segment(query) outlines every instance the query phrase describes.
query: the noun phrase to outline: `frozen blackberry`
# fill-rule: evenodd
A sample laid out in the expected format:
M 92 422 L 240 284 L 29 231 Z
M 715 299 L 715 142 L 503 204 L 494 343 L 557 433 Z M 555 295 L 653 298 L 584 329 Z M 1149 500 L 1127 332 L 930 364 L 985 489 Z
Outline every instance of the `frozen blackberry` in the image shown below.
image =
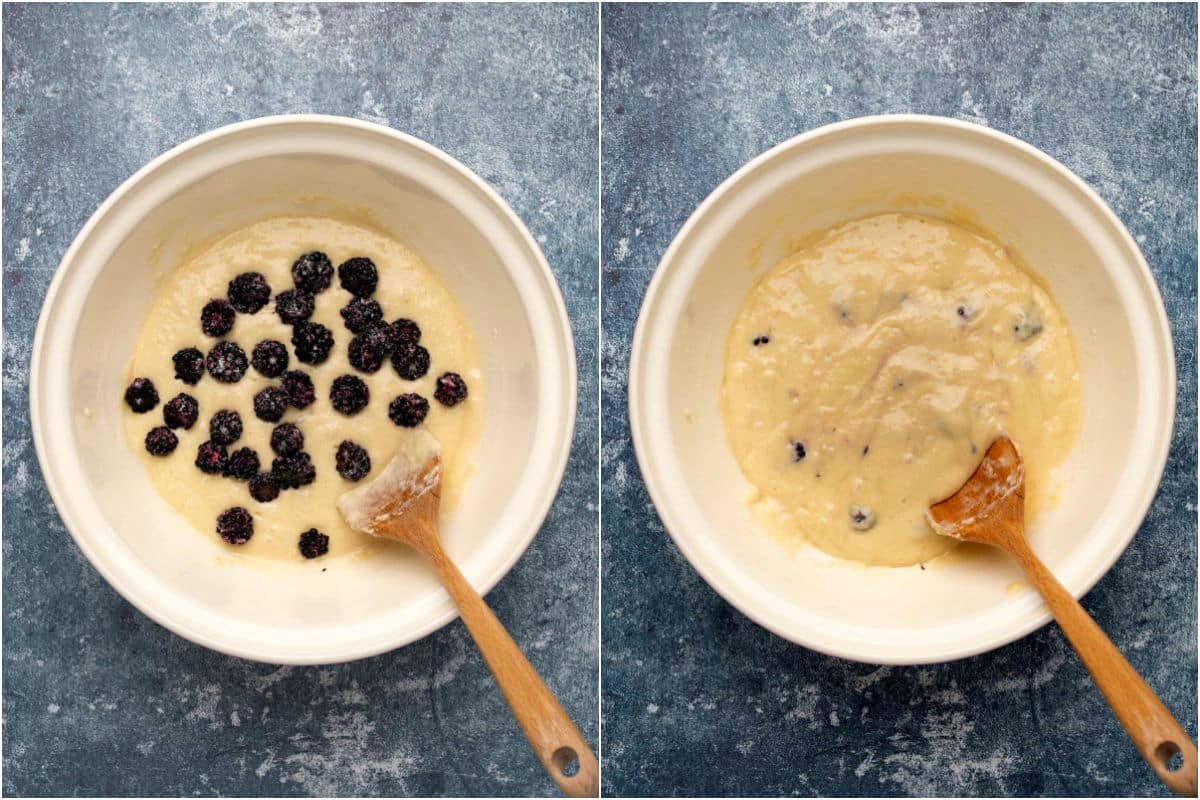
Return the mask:
M 173 429 L 177 428 L 190 429 L 198 419 L 199 404 L 195 398 L 185 393 L 180 393 L 164 405 L 163 412 L 164 421 L 168 427 Z
M 285 423 L 275 427 L 272 432 L 270 440 L 271 449 L 278 455 L 293 455 L 303 451 L 304 437 L 299 427 L 291 423 Z
M 255 416 L 264 421 L 271 422 L 277 422 L 281 419 L 288 407 L 289 403 L 287 393 L 281 388 L 271 386 L 265 388 L 254 395 L 253 404 Z
M 219 299 L 211 299 L 203 308 L 201 314 L 201 326 L 204 333 L 212 337 L 220 337 L 226 335 L 233 328 L 236 317 L 236 312 L 234 308 L 228 301 Z
M 338 276 L 341 287 L 357 297 L 362 298 L 369 297 L 376 289 L 378 278 L 378 273 L 375 265 L 371 259 L 364 257 L 354 257 L 342 263 L 338 268 Z
M 190 347 L 177 351 L 172 357 L 176 378 L 189 385 L 196 385 L 205 373 L 205 356 L 198 348 Z
M 264 308 L 271 296 L 271 289 L 262 273 L 256 272 L 247 272 L 238 275 L 229 282 L 227 292 L 230 303 L 236 311 L 246 314 L 253 314 Z
M 450 407 L 454 406 L 466 399 L 468 395 L 467 384 L 459 374 L 454 372 L 446 372 L 437 379 L 434 395 L 436 399 L 444 405 Z
M 369 373 L 374 373 L 380 368 L 391 350 L 391 343 L 385 328 L 381 327 L 374 327 L 356 335 L 352 338 L 348 348 L 348 359 L 351 365 L 357 370 Z
M 125 401 L 134 413 L 146 413 L 156 407 L 159 401 L 159 396 L 153 383 L 147 378 L 135 378 L 127 388 L 124 394 Z
M 402 379 L 411 381 L 420 379 L 427 373 L 430 363 L 429 352 L 421 345 L 406 342 L 399 345 L 392 354 L 392 365 L 396 372 Z
M 330 400 L 334 409 L 345 415 L 352 415 L 356 414 L 365 408 L 369 400 L 369 392 L 367 386 L 360 378 L 350 375 L 341 375 L 333 381 L 330 392 Z
M 198 469 L 207 474 L 219 474 L 224 471 L 228 459 L 227 452 L 225 447 L 212 441 L 206 441 L 199 446 L 195 462 Z
M 422 333 L 420 328 L 416 322 L 410 319 L 405 318 L 401 318 L 392 322 L 389 326 L 389 335 L 392 341 L 393 349 L 406 342 L 414 344 L 418 344 Z
M 298 370 L 292 370 L 284 373 L 281 380 L 281 386 L 286 394 L 290 405 L 295 408 L 302 409 L 312 404 L 315 399 L 315 389 L 311 379 L 306 373 Z
M 272 476 L 281 489 L 295 489 L 312 483 L 316 477 L 316 470 L 308 453 L 302 452 L 294 455 L 284 456 L 278 456 L 273 460 L 271 471 Z
M 253 518 L 247 510 L 241 507 L 232 507 L 222 512 L 217 519 L 216 531 L 222 540 L 231 545 L 238 545 L 246 543 L 253 535 Z
M 388 417 L 395 424 L 402 427 L 414 427 L 420 424 L 425 418 L 429 409 L 429 403 L 424 397 L 415 393 L 406 393 L 398 396 L 389 404 Z
M 325 253 L 318 251 L 314 251 L 297 258 L 292 267 L 292 275 L 296 287 L 314 295 L 328 288 L 331 284 L 334 271 L 332 263 Z
M 276 499 L 280 492 L 280 487 L 270 472 L 262 472 L 249 479 L 249 491 L 253 499 L 259 502 L 270 502 Z
M 311 317 L 315 309 L 315 300 L 312 294 L 296 289 L 290 289 L 277 294 L 275 300 L 275 310 L 281 321 L 287 324 L 293 324 Z
M 262 340 L 254 346 L 251 356 L 251 363 L 257 372 L 268 378 L 279 378 L 286 370 L 289 363 L 289 358 L 287 350 L 283 343 L 273 340 Z
M 228 477 L 238 480 L 248 481 L 259 473 L 260 461 L 256 451 L 248 447 L 243 447 L 229 454 L 223 474 Z
M 343 440 L 336 451 L 336 470 L 341 477 L 349 481 L 356 482 L 365 477 L 371 471 L 371 461 L 368 453 L 363 447 L 349 440 Z
M 243 426 L 240 414 L 236 411 L 228 409 L 223 409 L 216 412 L 211 418 L 209 424 L 210 441 L 220 445 L 228 445 L 239 439 L 243 431 Z
M 310 559 L 318 557 L 327 553 L 329 548 L 329 537 L 316 529 L 312 528 L 302 533 L 299 538 L 299 549 L 301 553 L 305 558 Z
M 340 314 L 344 321 L 345 327 L 353 333 L 360 333 L 374 326 L 382 321 L 382 310 L 378 302 L 372 299 L 354 297 L 346 306 L 341 309 Z
M 224 383 L 236 383 L 243 377 L 248 366 L 248 359 L 240 346 L 233 341 L 220 341 L 209 352 L 206 359 L 206 365 L 209 373 L 217 380 Z
M 295 324 L 291 339 L 297 359 L 306 364 L 315 365 L 323 363 L 328 357 L 334 343 L 334 339 L 330 330 L 322 324 L 309 321 L 302 321 Z
M 145 449 L 151 454 L 157 456 L 166 456 L 173 452 L 178 444 L 178 439 L 171 429 L 165 426 L 159 426 L 150 430 L 145 437 Z

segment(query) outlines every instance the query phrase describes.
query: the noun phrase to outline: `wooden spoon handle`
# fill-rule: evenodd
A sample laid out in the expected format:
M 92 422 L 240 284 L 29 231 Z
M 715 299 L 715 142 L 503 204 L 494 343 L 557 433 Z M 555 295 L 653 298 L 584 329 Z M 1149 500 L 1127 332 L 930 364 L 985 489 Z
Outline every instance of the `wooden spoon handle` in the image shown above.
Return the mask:
M 597 760 L 573 722 L 494 614 L 434 539 L 420 548 L 434 566 L 443 585 L 457 605 L 463 620 L 503 694 L 513 714 L 543 766 L 563 793 L 572 797 L 599 797 L 599 774 Z M 563 771 L 577 762 L 577 770 L 569 774 Z
M 1096 623 L 1022 541 L 1011 549 L 1026 574 L 1048 604 L 1062 629 L 1138 750 L 1165 785 L 1179 795 L 1197 797 L 1197 750 L 1184 729 Z M 1174 772 L 1168 766 L 1177 752 L 1182 758 Z

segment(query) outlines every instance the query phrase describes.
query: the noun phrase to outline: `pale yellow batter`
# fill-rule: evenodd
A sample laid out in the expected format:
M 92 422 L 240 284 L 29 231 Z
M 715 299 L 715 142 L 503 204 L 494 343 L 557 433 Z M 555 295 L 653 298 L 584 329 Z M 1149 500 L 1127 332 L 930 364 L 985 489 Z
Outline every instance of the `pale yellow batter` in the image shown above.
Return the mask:
M 727 435 L 741 469 L 754 488 L 753 510 L 773 534 L 792 541 L 807 540 L 833 555 L 870 564 L 901 566 L 927 561 L 955 546 L 952 540 L 934 534 L 923 517 L 926 506 L 953 493 L 971 473 L 992 440 L 1003 433 L 1015 440 L 1027 467 L 1027 515 L 1032 516 L 1054 499 L 1056 470 L 1077 438 L 1080 414 L 1079 374 L 1072 337 L 1052 298 L 997 243 L 946 221 L 908 214 L 884 214 L 847 223 L 819 233 L 769 271 L 744 300 L 728 340 L 721 402 Z
M 386 467 L 403 436 L 387 415 L 389 402 L 400 393 L 417 392 L 430 401 L 425 424 L 440 444 L 443 467 L 442 506 L 452 508 L 474 468 L 472 455 L 482 418 L 483 389 L 473 332 L 452 294 L 429 266 L 402 244 L 370 228 L 326 218 L 288 217 L 262 221 L 226 236 L 189 259 L 165 278 L 139 334 L 125 379 L 149 377 L 159 392 L 160 406 L 143 415 L 124 410 L 126 442 L 137 453 L 161 495 L 202 534 L 232 553 L 288 562 L 304 562 L 297 545 L 299 534 L 313 526 L 330 537 L 329 553 L 311 563 L 324 565 L 331 558 L 362 550 L 373 539 L 350 529 L 335 506 L 341 493 L 369 482 Z M 197 447 L 208 438 L 208 420 L 220 408 L 236 409 L 241 415 L 245 433 L 228 451 L 248 446 L 256 450 L 265 471 L 274 456 L 269 443 L 274 424 L 256 418 L 252 408 L 253 394 L 280 381 L 262 376 L 251 366 L 237 384 L 220 383 L 207 374 L 193 387 L 175 378 L 172 354 L 191 345 L 207 352 L 217 340 L 202 333 L 199 311 L 210 298 L 225 298 L 229 279 L 248 270 L 263 273 L 275 294 L 292 287 L 291 265 L 299 255 L 316 250 L 327 253 L 335 267 L 350 257 L 365 256 L 375 261 L 380 279 L 373 297 L 381 304 L 386 322 L 403 317 L 417 321 L 431 358 L 428 373 L 418 381 L 403 381 L 386 361 L 375 374 L 358 373 L 348 364 L 347 347 L 352 337 L 338 311 L 352 298 L 334 276 L 332 287 L 317 295 L 313 319 L 332 330 L 335 345 L 327 361 L 317 366 L 299 363 L 290 340 L 291 328 L 280 323 L 272 301 L 254 315 L 239 314 L 227 339 L 237 342 L 249 357 L 254 345 L 265 338 L 284 342 L 290 357 L 289 367 L 309 374 L 316 389 L 316 402 L 302 410 L 289 408 L 281 420 L 299 425 L 318 474 L 314 483 L 300 489 L 283 491 L 275 501 L 260 503 L 251 498 L 246 482 L 200 472 L 194 464 Z M 189 430 L 175 429 L 180 444 L 172 455 L 156 458 L 145 451 L 144 439 L 149 428 L 163 424 L 162 405 L 182 391 L 199 400 L 199 421 Z M 343 373 L 360 376 L 370 388 L 369 405 L 355 416 L 342 416 L 329 404 L 330 383 Z M 214 532 L 218 513 L 232 506 L 244 506 L 254 518 L 254 535 L 248 543 L 236 546 L 223 544 Z M 347 438 L 366 448 L 371 458 L 371 473 L 356 484 L 342 478 L 335 469 L 336 446 Z M 448 408 L 433 398 L 436 378 L 447 370 L 461 374 L 469 387 L 467 400 Z

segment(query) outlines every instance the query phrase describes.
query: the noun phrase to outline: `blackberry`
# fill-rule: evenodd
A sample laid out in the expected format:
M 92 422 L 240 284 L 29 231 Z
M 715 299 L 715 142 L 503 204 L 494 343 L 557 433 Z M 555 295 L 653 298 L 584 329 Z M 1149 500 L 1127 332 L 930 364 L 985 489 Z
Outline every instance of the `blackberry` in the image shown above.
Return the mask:
M 255 416 L 266 422 L 278 422 L 284 414 L 289 404 L 287 393 L 281 388 L 272 386 L 264 388 L 253 396 L 253 404 Z
M 334 271 L 332 263 L 325 253 L 318 251 L 314 251 L 297 258 L 292 267 L 292 274 L 295 285 L 302 290 L 314 295 L 328 288 L 331 284 Z
M 159 401 L 159 396 L 155 387 L 151 380 L 147 378 L 135 378 L 127 388 L 124 394 L 124 399 L 134 413 L 146 413 L 156 407 Z
M 316 477 L 316 470 L 308 453 L 302 452 L 294 455 L 284 456 L 278 456 L 272 461 L 271 473 L 273 478 L 281 489 L 295 489 L 312 483 Z
M 446 372 L 437 379 L 434 395 L 437 400 L 447 407 L 452 407 L 466 399 L 468 395 L 467 385 L 460 374 L 453 372 Z
M 302 321 L 295 324 L 291 339 L 297 359 L 306 364 L 315 365 L 323 363 L 328 357 L 334 343 L 334 339 L 330 330 L 322 324 L 308 321 Z
M 335 410 L 348 416 L 356 414 L 365 408 L 369 400 L 369 392 L 367 386 L 360 378 L 350 375 L 341 375 L 333 381 L 330 392 L 330 401 Z
M 280 492 L 280 487 L 270 472 L 262 472 L 249 479 L 249 491 L 253 499 L 259 502 L 270 502 L 276 499 Z
M 305 558 L 310 559 L 318 557 L 327 553 L 329 548 L 329 537 L 316 529 L 312 528 L 304 532 L 300 535 L 298 544 L 300 552 Z
M 345 440 L 340 443 L 336 452 L 336 470 L 341 477 L 349 481 L 357 482 L 367 475 L 371 469 L 371 463 L 369 455 L 363 447 L 349 440 Z
M 398 346 L 392 354 L 392 365 L 397 374 L 403 379 L 411 381 L 420 379 L 427 373 L 430 363 L 429 352 L 421 345 L 405 342 Z
M 341 309 L 340 314 L 343 319 L 346 328 L 353 333 L 360 333 L 374 326 L 382 320 L 382 310 L 378 302 L 372 299 L 354 297 L 346 306 Z
M 151 454 L 157 456 L 165 456 L 171 454 L 176 448 L 178 444 L 178 439 L 171 429 L 165 426 L 158 426 L 150 430 L 145 437 L 145 449 Z
M 238 480 L 248 481 L 259 473 L 260 461 L 256 451 L 248 447 L 243 447 L 229 454 L 223 474 L 228 477 Z
M 262 340 L 254 346 L 251 356 L 251 364 L 262 376 L 269 378 L 279 378 L 286 370 L 289 363 L 289 358 L 287 350 L 283 343 L 273 340 Z
M 253 314 L 264 308 L 271 296 L 271 289 L 262 273 L 256 272 L 247 272 L 238 275 L 229 282 L 227 293 L 230 303 L 236 311 L 246 314 Z
M 304 438 L 302 431 L 295 424 L 285 423 L 275 427 L 272 432 L 270 440 L 271 449 L 278 455 L 295 455 L 303 450 Z
M 351 365 L 356 369 L 363 372 L 374 373 L 381 367 L 391 349 L 391 343 L 385 328 L 375 327 L 355 335 L 351 340 L 348 349 L 348 359 Z
M 406 342 L 414 344 L 419 343 L 422 333 L 420 328 L 416 322 L 410 319 L 405 318 L 401 318 L 392 322 L 389 326 L 389 335 L 392 341 L 393 349 Z
M 245 508 L 239 507 L 232 507 L 222 512 L 217 518 L 216 531 L 222 540 L 231 545 L 238 545 L 246 543 L 253 535 L 253 518 Z
M 224 383 L 236 383 L 243 377 L 248 366 L 248 359 L 240 346 L 233 341 L 219 341 L 209 352 L 206 358 L 206 365 L 209 373 L 217 380 Z
M 203 472 L 207 474 L 219 474 L 223 472 L 228 460 L 226 448 L 224 446 L 211 441 L 206 441 L 199 446 L 194 464 Z
M 228 445 L 239 439 L 243 431 L 243 426 L 240 414 L 235 410 L 223 409 L 216 412 L 211 418 L 209 424 L 210 441 L 220 445 Z
M 177 351 L 172 357 L 176 378 L 189 385 L 196 385 L 205 373 L 205 356 L 198 348 L 190 347 Z
M 295 408 L 302 409 L 312 404 L 315 399 L 315 389 L 311 379 L 306 373 L 298 370 L 293 370 L 284 373 L 281 380 L 281 386 L 286 394 L 290 405 Z
M 315 309 L 315 299 L 312 294 L 296 289 L 290 289 L 277 294 L 275 300 L 275 310 L 281 321 L 286 324 L 293 324 L 311 317 Z
M 220 337 L 226 335 L 233 328 L 236 317 L 236 312 L 234 308 L 228 301 L 219 299 L 211 299 L 203 308 L 201 314 L 201 326 L 204 333 L 212 337 Z
M 164 421 L 169 428 L 177 428 L 190 429 L 197 421 L 199 408 L 197 400 L 193 397 L 185 393 L 180 393 L 164 405 L 163 412 Z
M 389 404 L 388 417 L 395 424 L 402 427 L 414 427 L 420 424 L 425 418 L 429 409 L 429 403 L 424 397 L 415 393 L 406 393 L 398 396 Z
M 378 274 L 375 264 L 371 259 L 364 257 L 354 257 L 342 263 L 338 268 L 338 276 L 341 287 L 357 297 L 362 298 L 368 297 L 375 292 L 378 280 Z

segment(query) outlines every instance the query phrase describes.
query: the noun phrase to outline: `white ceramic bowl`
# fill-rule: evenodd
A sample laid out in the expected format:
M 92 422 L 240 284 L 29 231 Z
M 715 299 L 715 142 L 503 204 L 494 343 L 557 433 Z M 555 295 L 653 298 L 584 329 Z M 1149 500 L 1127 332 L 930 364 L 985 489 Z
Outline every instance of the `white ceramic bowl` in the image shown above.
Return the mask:
M 273 214 L 366 212 L 423 256 L 453 291 L 475 328 L 486 389 L 485 418 L 475 457 L 477 468 L 458 507 L 443 520 L 446 546 L 474 587 L 486 592 L 510 569 L 536 534 L 559 487 L 575 423 L 576 369 L 568 318 L 554 278 L 534 239 L 505 202 L 476 175 L 434 146 L 387 128 L 345 118 L 303 115 L 259 119 L 218 129 L 184 143 L 151 162 L 118 188 L 90 218 L 65 255 L 44 301 L 34 344 L 30 376 L 31 418 L 37 453 L 51 495 L 77 545 L 114 588 L 155 621 L 202 645 L 231 654 L 274 663 L 326 663 L 354 659 L 399 647 L 453 620 L 456 610 L 424 564 L 399 546 L 375 559 L 336 559 L 316 581 L 311 570 L 284 567 L 264 569 L 235 558 L 218 559 L 218 544 L 194 531 L 159 497 L 121 436 L 122 378 L 152 293 L 152 263 L 175 266 L 185 246 Z
M 686 558 L 717 591 L 752 619 L 785 638 L 828 654 L 866 662 L 908 664 L 944 661 L 983 652 L 1016 639 L 1047 622 L 1050 614 L 1032 591 L 1005 591 L 1021 574 L 996 552 L 905 569 L 869 568 L 828 557 L 811 547 L 793 552 L 753 529 L 745 507 L 746 483 L 728 446 L 718 404 L 727 331 L 753 282 L 807 232 L 873 212 L 902 209 L 937 215 L 964 214 L 1020 253 L 1045 280 L 1072 327 L 1078 347 L 1084 408 L 1081 435 L 1066 463 L 1067 478 L 1058 506 L 1038 518 L 1030 534 L 1034 549 L 1075 596 L 1083 595 L 1111 566 L 1133 537 L 1157 489 L 1167 456 L 1174 412 L 1175 370 L 1169 327 L 1154 280 L 1133 239 L 1102 200 L 1067 169 L 1030 145 L 986 128 L 942 118 L 907 115 L 865 118 L 830 125 L 787 141 L 754 159 L 721 184 L 695 211 L 665 253 L 647 292 L 634 338 L 629 380 L 632 434 L 644 480 L 665 526 Z

